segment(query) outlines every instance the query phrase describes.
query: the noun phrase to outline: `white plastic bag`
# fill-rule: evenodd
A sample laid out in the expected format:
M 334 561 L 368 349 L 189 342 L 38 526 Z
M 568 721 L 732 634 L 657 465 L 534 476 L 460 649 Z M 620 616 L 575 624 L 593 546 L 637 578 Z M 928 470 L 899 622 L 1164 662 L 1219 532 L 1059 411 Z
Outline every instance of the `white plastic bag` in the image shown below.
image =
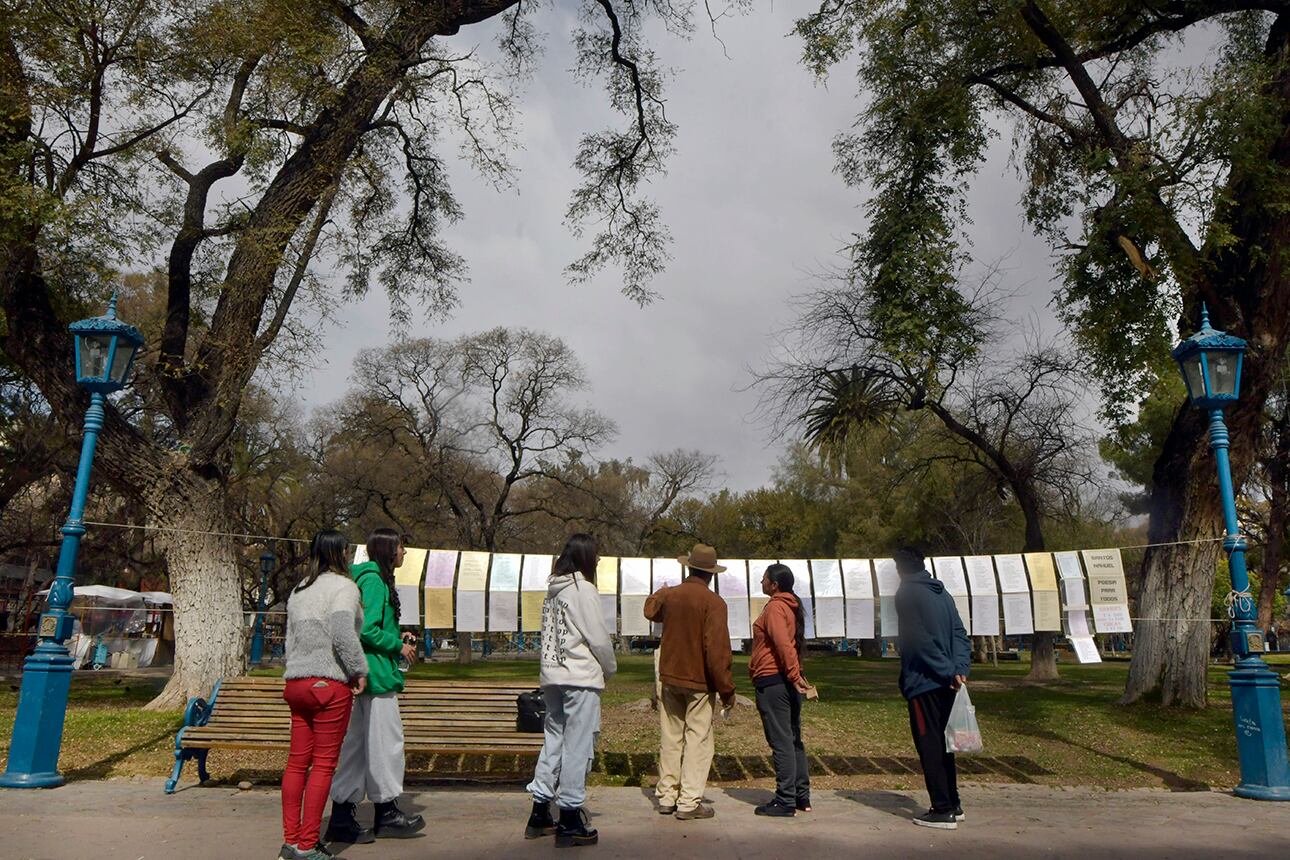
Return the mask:
M 945 732 L 946 751 L 952 753 L 980 753 L 983 749 L 982 736 L 968 692 L 966 683 L 959 687 L 952 707 Z

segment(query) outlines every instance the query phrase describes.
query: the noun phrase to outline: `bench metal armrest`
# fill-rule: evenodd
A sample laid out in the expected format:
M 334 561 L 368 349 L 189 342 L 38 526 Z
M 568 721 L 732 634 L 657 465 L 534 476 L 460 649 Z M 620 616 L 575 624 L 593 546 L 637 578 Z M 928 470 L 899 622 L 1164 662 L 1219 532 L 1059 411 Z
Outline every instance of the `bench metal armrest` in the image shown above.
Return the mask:
M 185 749 L 183 745 L 184 736 L 188 728 L 205 726 L 208 722 L 216 704 L 222 679 L 214 685 L 209 703 L 201 697 L 194 697 L 189 700 L 185 709 L 183 723 L 176 736 L 174 756 L 176 760 L 172 774 L 165 784 L 165 794 L 174 794 L 185 761 L 196 758 L 200 781 L 204 782 L 210 778 L 206 768 L 207 749 Z

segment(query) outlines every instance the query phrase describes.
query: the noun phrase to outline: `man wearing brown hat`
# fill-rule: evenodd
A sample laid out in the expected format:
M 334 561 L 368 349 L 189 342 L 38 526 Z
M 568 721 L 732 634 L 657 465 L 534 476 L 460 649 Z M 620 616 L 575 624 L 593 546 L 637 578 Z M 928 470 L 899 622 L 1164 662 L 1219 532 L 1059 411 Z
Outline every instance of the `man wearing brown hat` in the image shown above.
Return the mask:
M 713 722 L 717 695 L 725 708 L 734 705 L 735 689 L 731 668 L 732 660 L 725 602 L 711 590 L 712 576 L 727 569 L 719 564 L 713 547 L 697 543 L 688 555 L 677 559 L 690 570 L 687 578 L 677 586 L 661 588 L 649 597 L 644 606 L 644 617 L 664 625 L 659 656 L 661 746 L 659 763 L 660 775 L 656 791 L 660 814 L 673 814 L 680 820 L 712 818 L 714 814 L 712 807 L 701 802 L 714 753 Z

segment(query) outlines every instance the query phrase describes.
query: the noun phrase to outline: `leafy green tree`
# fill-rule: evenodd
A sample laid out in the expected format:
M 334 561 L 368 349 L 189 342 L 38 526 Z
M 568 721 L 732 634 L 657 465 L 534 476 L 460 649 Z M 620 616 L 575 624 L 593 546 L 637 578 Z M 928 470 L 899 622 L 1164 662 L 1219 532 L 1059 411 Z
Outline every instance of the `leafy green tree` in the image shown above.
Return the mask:
M 398 323 L 418 300 L 441 312 L 451 307 L 466 264 L 442 239 L 442 228 L 461 216 L 437 142 L 452 127 L 467 141 L 464 154 L 488 183 L 509 183 L 517 93 L 539 46 L 533 4 L 510 0 L 180 0 L 0 0 L 0 307 L 4 316 L 3 349 L 65 423 L 77 422 L 86 402 L 71 376 L 68 320 L 101 309 L 110 280 L 164 259 L 164 321 L 141 360 L 136 390 L 146 412 L 135 420 L 110 405 L 96 463 L 98 473 L 142 502 L 151 525 L 167 528 L 163 545 L 176 602 L 176 666 L 155 707 L 174 707 L 243 668 L 238 551 L 225 534 L 235 518 L 229 493 L 230 447 L 245 394 L 258 370 L 300 360 L 309 340 L 298 320 L 311 303 L 324 311 L 377 285 L 390 297 Z M 665 262 L 668 237 L 657 209 L 640 191 L 663 170 L 674 130 L 663 109 L 661 65 L 640 37 L 649 21 L 681 34 L 691 28 L 689 5 L 583 0 L 573 37 L 577 78 L 603 81 L 610 106 L 623 117 L 624 126 L 584 134 L 574 162 L 581 176 L 565 215 L 575 234 L 587 230 L 588 251 L 568 268 L 580 280 L 612 263 L 622 271 L 624 292 L 641 301 L 650 297 L 649 279 Z M 494 67 L 445 39 L 492 20 L 503 60 Z M 335 271 L 339 288 L 319 274 Z
M 1027 180 L 1021 207 L 1028 221 L 1063 254 L 1058 303 L 1103 387 L 1107 417 L 1118 419 L 1151 388 L 1174 336 L 1196 326 L 1205 301 L 1216 324 L 1251 341 L 1241 405 L 1229 413 L 1234 468 L 1242 478 L 1252 463 L 1262 409 L 1290 337 L 1290 311 L 1285 303 L 1290 143 L 1290 6 L 1279 0 L 1171 0 L 1162 3 L 1107 0 L 918 1 L 828 0 L 797 23 L 807 66 L 824 76 L 854 53 L 864 102 L 855 133 L 842 134 L 834 145 L 844 180 L 873 186 L 868 223 L 852 248 L 856 273 L 871 289 L 892 344 L 916 349 L 922 332 L 950 332 L 961 315 L 952 285 L 966 253 L 958 238 L 966 216 L 964 200 L 1001 118 L 1011 120 L 1016 162 Z M 1152 474 L 1149 535 L 1152 544 L 1213 538 L 1221 522 L 1203 415 L 1184 409 L 1175 416 Z M 1156 690 L 1165 704 L 1205 704 L 1208 636 L 1186 621 L 1164 621 L 1139 628 L 1124 700 L 1133 701 Z M 1143 558 L 1140 615 L 1164 619 L 1190 619 L 1204 613 L 1219 549 L 1216 541 L 1157 546 Z M 1194 67 L 1180 67 L 1178 48 L 1215 39 L 1218 46 Z
M 976 499 L 988 500 L 992 490 L 1016 506 L 1023 521 L 1023 552 L 1045 550 L 1044 525 L 1049 520 L 1069 516 L 1079 508 L 1091 480 L 1092 445 L 1081 414 L 1082 391 L 1076 380 L 1073 358 L 1060 348 L 1035 345 L 1015 354 L 980 350 L 980 343 L 999 340 L 996 304 L 990 280 L 974 295 L 960 294 L 957 285 L 944 287 L 954 294 L 943 317 L 934 307 L 925 308 L 932 338 L 913 315 L 903 317 L 898 330 L 892 330 L 893 311 L 884 294 L 864 279 L 845 277 L 827 283 L 795 302 L 801 315 L 784 338 L 788 344 L 759 377 L 767 409 L 782 422 L 801 426 L 808 441 L 826 461 L 841 466 L 850 434 L 873 427 L 901 437 L 908 429 L 895 417 L 904 412 L 927 415 L 943 437 L 928 456 L 952 464 L 992 486 Z M 1030 680 L 1052 680 L 1058 675 L 1051 633 L 1037 633 Z M 973 517 L 960 514 L 947 521 L 965 523 Z M 976 533 L 964 534 L 970 548 Z M 978 513 L 990 515 L 984 503 Z

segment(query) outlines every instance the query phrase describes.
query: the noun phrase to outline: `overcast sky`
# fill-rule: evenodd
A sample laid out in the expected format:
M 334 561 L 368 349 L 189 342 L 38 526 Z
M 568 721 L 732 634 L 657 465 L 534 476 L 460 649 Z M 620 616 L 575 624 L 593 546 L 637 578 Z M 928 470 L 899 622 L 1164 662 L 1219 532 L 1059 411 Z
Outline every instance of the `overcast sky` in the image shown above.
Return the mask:
M 846 188 L 833 171 L 831 139 L 850 124 L 858 106 L 854 77 L 844 68 L 824 88 L 800 65 L 790 3 L 721 22 L 725 52 L 703 27 L 687 42 L 664 36 L 652 40 L 663 60 L 679 72 L 668 90 L 668 115 L 680 128 L 668 174 L 651 187 L 674 237 L 672 262 L 654 285 L 662 299 L 642 309 L 620 294 L 616 271 L 578 287 L 567 284 L 561 271 L 585 249 L 561 223 L 576 176 L 570 167 L 580 133 L 600 127 L 605 117 L 603 91 L 574 82 L 566 13 L 549 9 L 535 21 L 548 35 L 536 75 L 522 95 L 516 187 L 499 194 L 462 162 L 453 166 L 453 185 L 466 217 L 444 236 L 469 263 L 471 281 L 460 288 L 461 305 L 445 324 L 418 315 L 411 334 L 447 337 L 500 325 L 531 327 L 563 337 L 590 371 L 589 402 L 619 424 L 620 436 L 601 456 L 636 457 L 680 446 L 719 454 L 727 487 L 742 491 L 767 482 L 781 449 L 755 421 L 756 394 L 745 392 L 747 367 L 765 359 L 767 338 L 790 320 L 786 299 L 810 286 L 812 273 L 836 262 L 849 234 L 862 229 L 862 192 Z M 1015 315 L 1036 316 L 1055 332 L 1048 309 L 1053 264 L 1047 248 L 1024 229 L 1018 216 L 1019 185 L 1007 159 L 1008 128 L 971 196 L 973 249 L 981 261 L 1008 257 L 1006 287 L 1022 291 Z M 330 336 L 327 361 L 293 394 L 307 410 L 343 395 L 356 350 L 390 341 L 386 299 L 375 289 L 365 301 L 342 308 Z M 461 45 L 491 44 L 492 29 L 471 28 L 456 39 Z

